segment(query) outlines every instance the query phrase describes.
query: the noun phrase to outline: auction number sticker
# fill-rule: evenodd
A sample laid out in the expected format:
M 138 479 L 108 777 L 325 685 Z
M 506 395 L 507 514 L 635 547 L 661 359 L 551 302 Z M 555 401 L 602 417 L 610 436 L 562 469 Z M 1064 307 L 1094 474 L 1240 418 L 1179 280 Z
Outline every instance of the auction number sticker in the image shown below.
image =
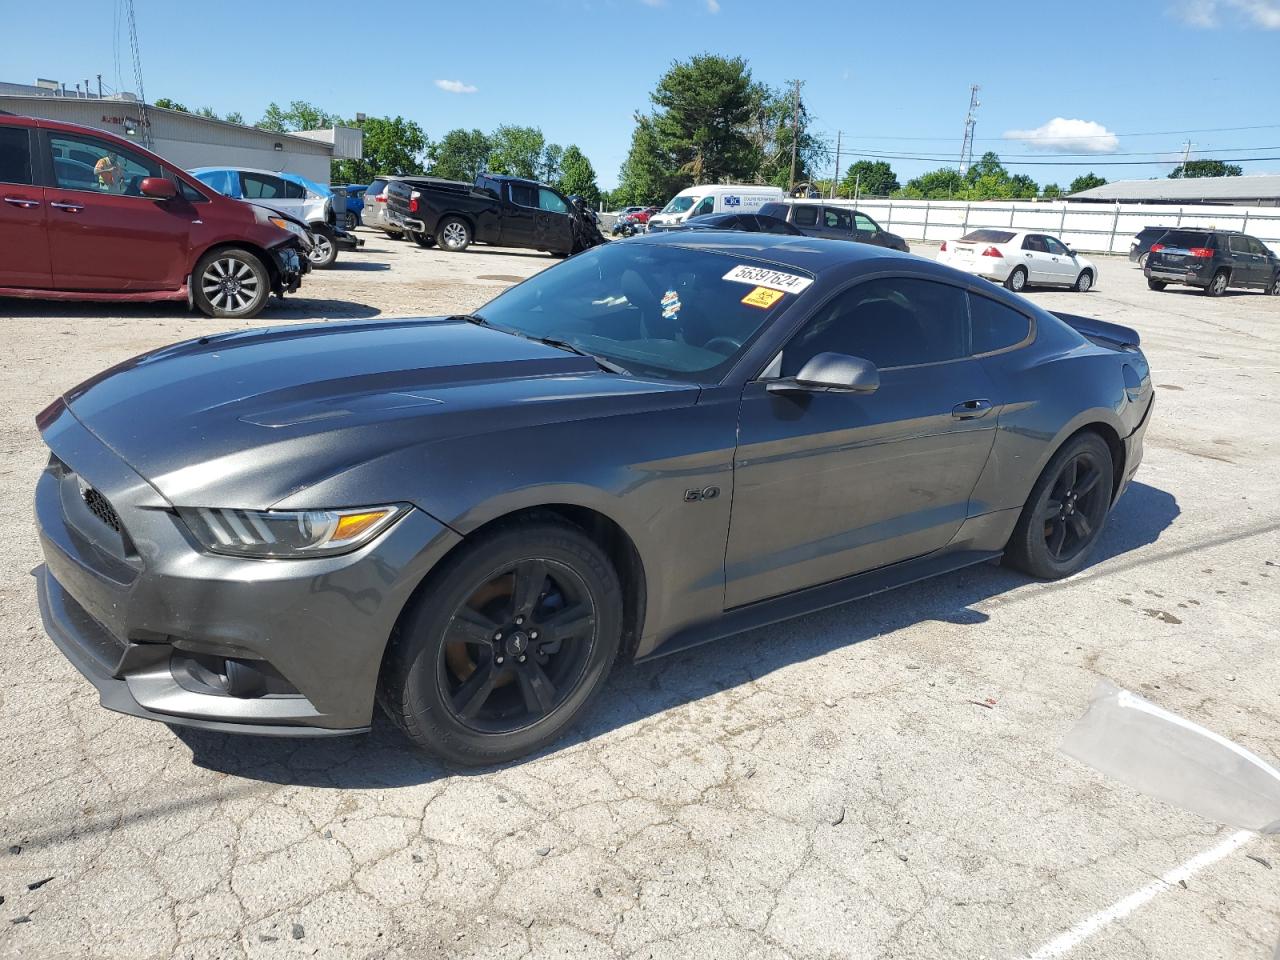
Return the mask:
M 759 287 L 765 287 L 786 293 L 801 293 L 813 282 L 811 278 L 766 268 L 747 265 L 738 265 L 724 275 L 723 279 Z
M 767 308 L 772 306 L 784 296 L 783 292 L 765 287 L 757 286 L 740 301 L 744 304 L 761 308 Z

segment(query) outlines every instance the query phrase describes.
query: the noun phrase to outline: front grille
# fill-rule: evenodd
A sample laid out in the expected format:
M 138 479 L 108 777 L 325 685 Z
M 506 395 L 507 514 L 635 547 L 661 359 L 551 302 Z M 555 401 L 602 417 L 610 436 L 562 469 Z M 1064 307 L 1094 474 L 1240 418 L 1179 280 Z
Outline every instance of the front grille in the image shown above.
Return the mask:
M 101 522 L 117 533 L 123 531 L 119 516 L 108 500 L 94 488 L 86 486 L 82 488 L 82 496 L 90 512 Z

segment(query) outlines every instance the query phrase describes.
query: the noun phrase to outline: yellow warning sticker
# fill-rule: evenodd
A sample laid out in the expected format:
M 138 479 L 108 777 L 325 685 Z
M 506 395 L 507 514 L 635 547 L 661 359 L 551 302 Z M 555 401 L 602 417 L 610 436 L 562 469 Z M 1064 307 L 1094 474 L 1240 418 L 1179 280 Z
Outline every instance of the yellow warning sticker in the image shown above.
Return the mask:
M 773 305 L 785 295 L 782 291 L 770 289 L 762 286 L 757 286 L 740 301 L 744 304 L 761 308 L 767 308 Z

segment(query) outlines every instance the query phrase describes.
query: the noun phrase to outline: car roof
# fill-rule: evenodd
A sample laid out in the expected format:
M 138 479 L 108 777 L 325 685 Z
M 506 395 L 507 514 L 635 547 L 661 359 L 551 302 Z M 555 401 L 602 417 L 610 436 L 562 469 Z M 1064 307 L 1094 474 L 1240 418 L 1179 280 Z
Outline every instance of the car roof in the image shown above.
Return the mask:
M 733 231 L 700 230 L 696 231 L 666 231 L 646 234 L 624 241 L 628 243 L 646 243 L 681 246 L 685 248 L 732 255 L 736 253 L 817 274 L 829 269 L 853 263 L 898 259 L 910 261 L 914 264 L 931 264 L 931 261 L 874 245 L 801 236 Z

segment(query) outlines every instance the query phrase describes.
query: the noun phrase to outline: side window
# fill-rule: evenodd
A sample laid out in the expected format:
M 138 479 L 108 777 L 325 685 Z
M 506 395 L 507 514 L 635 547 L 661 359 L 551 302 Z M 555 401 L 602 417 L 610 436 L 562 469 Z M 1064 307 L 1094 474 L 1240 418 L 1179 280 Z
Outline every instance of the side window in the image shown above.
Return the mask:
M 174 177 L 175 182 L 182 198 L 190 202 L 207 202 L 207 198 L 196 189 L 178 178 Z
M 285 180 L 283 186 L 285 199 L 292 199 L 301 200 L 306 199 L 307 193 L 306 188 L 301 185 L 291 181 Z
M 544 188 L 538 188 L 538 205 L 540 209 L 545 211 L 563 214 L 568 214 L 568 206 L 554 191 Z
M 1030 321 L 1028 317 L 1013 309 L 988 298 L 970 293 L 969 298 L 972 329 L 972 354 L 978 355 L 1006 349 L 1025 340 L 1030 333 Z
M 859 284 L 829 301 L 783 349 L 781 376 L 794 376 L 811 357 L 823 352 L 841 353 L 866 359 L 883 369 L 949 361 L 968 356 L 968 310 L 965 291 L 950 285 L 906 277 L 886 277 Z
M 1267 256 L 1268 251 L 1264 245 L 1258 240 L 1252 237 L 1248 237 L 1250 252 L 1256 255 Z
M 1043 238 L 1038 235 L 1027 235 L 1024 239 L 1022 246 L 1023 251 L 1029 251 L 1047 253 L 1048 250 Z
M 1059 241 L 1052 237 L 1045 236 L 1041 239 L 1045 246 L 1048 253 L 1063 256 L 1069 255 L 1066 247 Z
M 277 177 L 254 173 L 245 172 L 240 174 L 243 194 L 244 198 L 268 200 L 275 199 L 284 199 L 286 195 L 285 188 L 286 181 Z
M 828 207 L 823 210 L 825 227 L 845 232 L 852 232 L 853 219 L 849 210 Z
M 1250 254 L 1251 252 L 1246 237 L 1238 235 L 1233 235 L 1229 237 L 1229 247 L 1231 253 L 1238 254 Z
M 0 183 L 32 185 L 32 174 L 30 134 L 26 127 L 0 127 Z
M 526 184 L 510 183 L 510 196 L 513 203 L 521 206 L 534 208 L 538 207 L 537 192 L 532 186 Z
M 690 216 L 699 216 L 709 214 L 714 211 L 715 197 L 709 196 L 703 199 L 691 213 Z
M 58 188 L 72 190 L 83 190 L 129 196 L 141 196 L 139 188 L 143 178 L 163 176 L 161 167 L 154 161 L 108 142 L 71 135 L 49 136 L 50 147 L 54 158 L 54 179 Z M 97 157 L 91 165 L 87 159 Z
M 798 226 L 803 227 L 807 226 L 809 227 L 816 226 L 818 215 L 818 207 L 811 205 L 797 205 L 794 209 L 793 223 Z
M 233 173 L 228 170 L 207 170 L 195 175 L 199 180 L 218 192 L 226 196 L 234 196 L 232 181 Z
M 855 214 L 856 229 L 860 232 L 879 232 L 879 228 L 876 223 L 864 214 L 860 213 Z

